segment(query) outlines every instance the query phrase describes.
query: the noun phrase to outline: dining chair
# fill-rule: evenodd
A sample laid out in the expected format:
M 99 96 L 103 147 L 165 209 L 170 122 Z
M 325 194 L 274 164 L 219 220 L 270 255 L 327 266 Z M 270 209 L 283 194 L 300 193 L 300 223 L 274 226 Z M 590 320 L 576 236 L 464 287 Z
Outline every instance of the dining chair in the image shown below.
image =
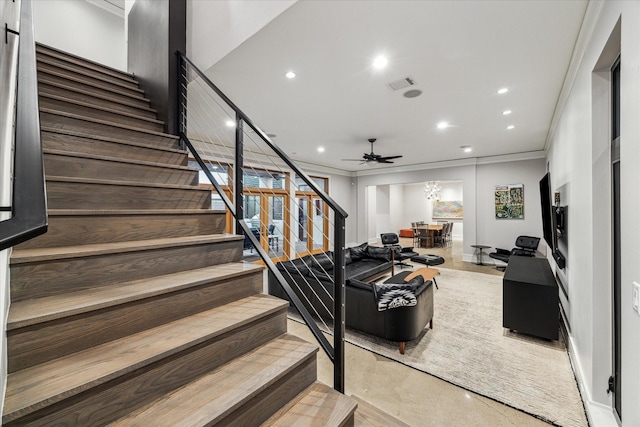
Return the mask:
M 425 228 L 419 228 L 418 230 L 417 228 L 418 234 L 418 246 L 421 247 L 431 247 L 430 241 L 431 239 L 429 232 L 430 231 Z
M 417 227 L 413 226 L 412 228 L 413 236 L 413 245 L 415 246 L 419 246 L 420 241 L 419 238 L 419 231 Z

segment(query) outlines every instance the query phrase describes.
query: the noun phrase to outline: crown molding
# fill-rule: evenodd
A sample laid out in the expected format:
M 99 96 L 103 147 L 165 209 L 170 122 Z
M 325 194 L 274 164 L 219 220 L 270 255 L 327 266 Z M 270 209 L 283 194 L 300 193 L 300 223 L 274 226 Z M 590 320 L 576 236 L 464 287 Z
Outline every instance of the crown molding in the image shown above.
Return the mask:
M 597 0 L 590 0 L 587 6 L 583 20 L 574 48 L 560 93 L 554 111 L 545 142 L 544 148 L 544 152 L 548 153 L 554 135 L 560 118 L 565 108 L 589 43 L 596 27 L 597 22 L 604 6 L 605 1 Z
M 417 171 L 421 170 L 460 167 L 519 161 L 537 159 L 547 157 L 544 150 L 537 151 L 500 155 L 496 156 L 478 157 L 437 162 L 426 163 L 378 169 L 373 169 L 354 172 L 356 177 Z
M 84 0 L 87 2 L 112 14 L 120 18 L 124 19 L 124 9 L 119 7 L 116 5 L 106 0 Z

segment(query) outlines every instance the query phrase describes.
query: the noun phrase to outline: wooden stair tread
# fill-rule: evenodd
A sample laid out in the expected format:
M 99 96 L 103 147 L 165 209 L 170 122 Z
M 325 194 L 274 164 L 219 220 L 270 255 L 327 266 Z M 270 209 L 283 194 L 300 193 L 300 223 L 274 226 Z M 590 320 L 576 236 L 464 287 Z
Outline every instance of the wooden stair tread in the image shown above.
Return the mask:
M 344 425 L 345 421 L 351 417 L 356 409 L 357 405 L 352 399 L 319 382 L 315 382 L 279 411 L 268 420 L 261 425 L 266 426 L 340 426 Z
M 265 344 L 226 364 L 195 381 L 152 403 L 127 417 L 115 422 L 110 426 L 142 426 L 157 425 L 158 420 L 162 420 L 162 425 L 183 426 L 212 425 L 244 404 L 260 392 L 287 374 L 291 368 L 301 364 L 316 354 L 317 347 L 293 336 L 286 334 Z
M 202 284 L 220 281 L 264 270 L 262 266 L 250 263 L 239 262 L 223 264 L 159 276 L 87 290 L 15 302 L 11 304 L 7 321 L 7 330 L 12 330 L 117 305 L 197 286 Z
M 213 235 L 206 235 L 190 236 L 174 238 L 167 238 L 107 243 L 73 246 L 56 247 L 50 248 L 16 249 L 12 252 L 10 260 L 11 265 L 26 263 L 102 255 L 119 253 L 134 252 L 172 247 L 189 246 L 204 244 L 234 241 L 242 240 L 244 236 L 229 234 L 217 234 Z
M 78 64 L 97 71 L 106 71 L 112 74 L 117 75 L 126 80 L 136 80 L 134 75 L 130 73 L 84 58 L 78 56 L 40 43 L 36 43 L 36 53 L 50 56 Z
M 52 70 L 40 69 L 37 70 L 38 76 L 38 82 L 42 81 L 43 83 L 52 84 L 56 81 L 51 80 L 51 76 L 74 82 L 83 85 L 99 90 L 123 96 L 140 101 L 149 102 L 149 99 L 145 97 L 144 93 L 135 92 L 135 93 L 123 88 L 119 89 L 102 84 L 99 82 L 92 81 L 91 79 L 81 79 L 68 74 L 56 72 Z
M 144 148 L 176 153 L 186 153 L 182 150 L 169 148 L 147 144 L 141 142 L 129 141 L 117 138 L 91 134 L 84 132 L 67 129 L 61 129 L 53 128 L 46 126 L 41 126 L 42 133 L 46 132 L 92 139 L 115 143 L 135 146 Z M 174 136 L 172 135 L 166 134 L 165 137 Z
M 38 70 L 41 69 L 40 65 L 44 65 L 68 72 L 86 79 L 90 79 L 120 87 L 124 89 L 140 93 L 144 93 L 144 91 L 138 87 L 138 82 L 135 80 L 123 80 L 118 77 L 92 70 L 101 75 L 95 75 L 81 69 L 74 68 L 65 64 L 61 64 L 44 57 L 40 56 L 37 59 Z M 60 74 L 64 74 L 62 71 Z
M 212 190 L 192 185 L 166 184 L 162 184 L 143 182 L 139 182 L 110 180 L 87 178 L 64 177 L 56 176 L 46 176 L 46 182 L 58 182 L 79 183 L 90 184 L 113 185 L 120 186 L 143 187 L 155 188 L 178 189 L 200 191 L 210 192 Z
M 122 116 L 148 122 L 154 124 L 162 125 L 165 123 L 163 121 L 142 116 L 127 112 L 105 107 L 94 104 L 89 103 L 82 101 L 75 100 L 70 98 L 57 95 L 43 93 L 38 96 L 41 98 L 46 98 L 61 101 L 83 107 L 90 108 L 94 110 L 101 111 L 108 113 L 118 114 Z
M 104 120 L 97 119 L 80 115 L 71 113 L 57 111 L 46 108 L 40 108 L 41 113 L 46 113 L 58 116 L 62 116 L 94 123 L 105 125 L 132 131 L 154 135 L 166 138 L 175 139 L 179 139 L 176 135 L 168 134 L 161 132 L 148 130 L 146 129 Z
M 379 408 L 354 395 L 349 396 L 357 403 L 358 407 L 355 413 L 355 427 L 409 427 L 409 425 L 403 422 L 383 411 Z
M 102 210 L 80 209 L 48 209 L 48 216 L 86 216 L 115 215 L 129 216 L 138 215 L 163 215 L 172 214 L 179 215 L 183 214 L 185 215 L 196 214 L 200 215 L 205 214 L 224 214 L 226 210 L 204 209 L 158 209 L 116 210 Z
M 57 82 L 49 80 L 45 78 L 39 78 L 39 83 L 43 83 L 66 91 L 73 92 L 102 99 L 103 100 L 115 103 L 145 111 L 150 112 L 156 114 L 157 110 L 148 106 L 142 106 L 136 103 L 123 100 L 119 98 L 111 97 L 104 95 L 93 93 L 86 90 L 74 87 Z M 139 99 L 135 98 L 138 100 L 143 100 L 150 104 L 150 100 L 146 98 Z
M 260 294 L 252 296 L 185 318 L 74 354 L 12 373 L 7 376 L 7 385 L 4 408 L 3 423 L 13 420 L 89 389 L 137 370 L 242 326 L 286 309 L 287 302 L 266 295 Z
M 80 159 L 85 159 L 98 160 L 110 162 L 125 163 L 138 166 L 142 165 L 146 166 L 157 167 L 165 169 L 171 169 L 187 171 L 198 171 L 199 169 L 187 166 L 176 165 L 153 162 L 138 160 L 133 161 L 124 158 L 93 154 L 69 152 L 64 150 L 48 149 L 44 148 L 42 153 L 47 154 L 79 158 Z

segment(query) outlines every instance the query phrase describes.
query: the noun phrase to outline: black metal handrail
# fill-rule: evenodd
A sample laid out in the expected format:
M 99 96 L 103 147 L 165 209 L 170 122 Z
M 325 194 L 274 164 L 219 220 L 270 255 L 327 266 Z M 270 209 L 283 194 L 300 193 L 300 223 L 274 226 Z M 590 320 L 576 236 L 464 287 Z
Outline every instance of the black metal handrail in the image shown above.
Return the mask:
M 33 25 L 31 0 L 22 0 L 20 7 L 20 17 L 15 127 L 14 172 L 11 211 L 13 215 L 10 219 L 0 222 L 0 251 L 47 232 L 48 223 L 42 147 L 40 129 L 35 44 Z
M 334 388 L 340 392 L 344 393 L 344 381 L 345 287 L 345 220 L 348 214 L 330 197 L 303 171 L 245 114 L 182 53 L 177 51 L 178 61 L 178 69 L 181 70 L 188 64 L 205 83 L 212 90 L 236 113 L 236 135 L 234 159 L 235 165 L 235 204 L 228 198 L 220 185 L 215 179 L 194 146 L 186 135 L 186 91 L 187 83 L 184 75 L 179 72 L 179 110 L 178 125 L 181 142 L 187 146 L 216 191 L 236 220 L 236 233 L 241 230 L 253 246 L 269 270 L 278 281 L 291 302 L 298 311 L 323 350 L 334 364 Z M 334 305 L 333 309 L 334 315 L 333 330 L 334 342 L 332 347 L 302 302 L 273 262 L 243 219 L 243 175 L 243 126 L 246 123 L 272 151 L 321 198 L 334 213 Z

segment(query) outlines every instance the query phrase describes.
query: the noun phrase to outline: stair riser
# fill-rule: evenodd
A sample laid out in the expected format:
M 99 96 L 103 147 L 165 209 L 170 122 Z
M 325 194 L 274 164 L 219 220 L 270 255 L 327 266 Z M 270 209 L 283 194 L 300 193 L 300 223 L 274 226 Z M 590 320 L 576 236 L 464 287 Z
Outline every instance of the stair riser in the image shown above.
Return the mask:
M 211 195 L 210 191 L 196 188 L 192 189 L 182 189 L 142 187 L 85 183 L 51 181 L 47 180 L 47 200 L 49 209 L 101 209 L 105 210 L 116 209 L 209 209 L 211 205 Z
M 10 373 L 20 370 L 83 350 L 213 308 L 243 298 L 262 292 L 262 271 L 248 275 L 206 284 L 181 291 L 129 303 L 53 321 L 35 326 L 9 331 L 7 340 L 8 344 L 8 368 Z
M 106 111 L 101 109 L 97 109 L 72 103 L 57 99 L 50 98 L 46 96 L 39 96 L 39 103 L 40 107 L 65 112 L 112 122 L 158 132 L 162 132 L 163 128 L 163 124 L 148 121 L 143 118 L 132 117 L 121 114 L 116 111 Z
M 97 97 L 77 91 L 49 84 L 41 81 L 38 85 L 39 94 L 60 96 L 82 102 L 86 102 L 90 104 L 128 113 L 152 119 L 156 119 L 156 113 L 144 108 L 149 106 L 144 102 L 132 102 L 125 104 L 108 99 Z
M 92 135 L 114 138 L 164 147 L 175 146 L 176 139 L 152 133 L 149 133 L 92 121 L 83 120 L 79 118 L 61 116 L 44 111 L 40 111 L 41 125 L 55 129 L 62 130 L 68 130 L 80 132 L 85 132 Z
M 168 247 L 143 251 L 97 255 L 84 257 L 15 264 L 10 266 L 11 282 L 11 297 L 12 301 L 49 296 L 85 289 L 107 286 L 112 283 L 120 283 L 214 265 L 240 261 L 242 256 L 242 240 L 177 247 Z
M 189 214 L 107 215 L 49 216 L 48 232 L 17 246 L 16 249 L 42 248 L 88 244 L 95 244 L 141 240 L 193 236 L 208 234 L 219 234 L 225 232 L 226 214 L 222 213 L 209 212 L 200 214 Z
M 227 416 L 215 425 L 235 426 L 242 427 L 250 425 L 258 425 L 265 421 L 279 409 L 314 382 L 317 376 L 317 369 L 316 358 L 312 357 L 299 366 L 289 372 L 282 378 L 263 391 Z
M 50 153 L 45 153 L 44 160 L 46 174 L 50 176 L 58 176 L 94 179 L 98 178 L 107 180 L 151 183 L 156 184 L 197 185 L 198 181 L 198 172 L 196 171 L 127 163 L 97 159 L 81 158 Z
M 48 50 L 37 48 L 36 51 L 36 59 L 39 61 L 45 61 L 76 70 L 82 73 L 96 76 L 102 78 L 111 78 L 115 81 L 125 84 L 134 85 L 137 87 L 137 82 L 132 76 L 117 72 L 108 68 L 102 67 L 92 63 L 68 56 L 60 55 Z
M 159 361 L 148 367 L 139 369 L 124 377 L 115 379 L 95 389 L 90 389 L 76 396 L 9 423 L 3 422 L 4 426 L 24 425 L 37 426 L 65 425 L 69 426 L 84 425 L 106 425 L 126 415 L 135 408 L 140 407 L 182 386 L 208 372 L 286 332 L 286 313 L 282 311 L 261 321 L 231 331 L 208 342 L 203 343 L 195 348 L 188 348 L 178 355 Z
M 44 149 L 52 149 L 87 154 L 102 155 L 133 160 L 140 160 L 178 166 L 186 166 L 188 162 L 187 153 L 166 151 L 162 149 L 176 149 L 178 145 L 176 140 L 168 139 L 164 139 L 165 145 L 158 145 L 158 148 L 128 144 L 124 142 L 116 142 L 108 140 L 96 139 L 86 136 L 69 135 L 62 133 L 42 131 L 42 141 Z
M 52 73 L 56 73 L 65 76 L 70 76 L 76 79 L 87 81 L 95 81 L 106 88 L 122 90 L 140 94 L 141 93 L 136 82 L 132 81 L 128 83 L 120 79 L 96 72 L 88 72 L 89 76 L 83 73 L 87 70 L 82 70 L 82 72 L 68 69 L 67 65 L 56 65 L 47 63 L 42 61 L 37 61 L 37 69 L 40 70 Z
M 113 98 L 119 101 L 129 103 L 143 107 L 149 107 L 149 101 L 145 99 L 139 94 L 131 94 L 130 91 L 113 91 L 99 85 L 98 81 L 91 84 L 89 82 L 73 80 L 60 76 L 40 71 L 38 74 L 38 85 L 44 85 L 48 88 L 53 88 L 53 84 L 69 87 L 72 89 L 79 90 L 102 97 Z M 59 90 L 65 90 L 60 89 L 55 86 Z

